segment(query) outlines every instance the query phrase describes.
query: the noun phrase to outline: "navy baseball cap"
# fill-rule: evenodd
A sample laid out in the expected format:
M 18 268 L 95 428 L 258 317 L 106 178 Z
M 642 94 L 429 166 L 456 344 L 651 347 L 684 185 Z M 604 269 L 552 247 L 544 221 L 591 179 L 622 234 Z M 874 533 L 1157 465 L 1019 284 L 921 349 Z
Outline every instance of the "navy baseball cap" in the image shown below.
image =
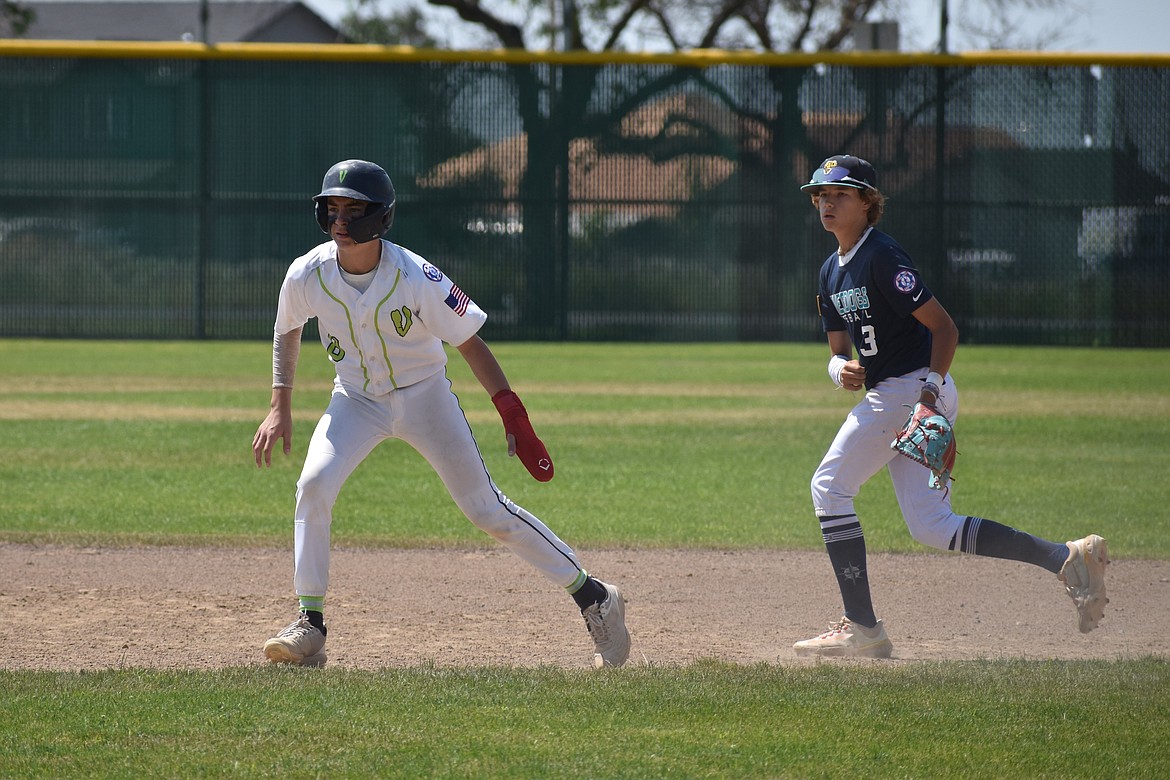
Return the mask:
M 828 158 L 815 170 L 809 182 L 801 187 L 801 191 L 825 185 L 834 185 L 876 190 L 876 172 L 869 162 L 852 155 L 837 155 Z

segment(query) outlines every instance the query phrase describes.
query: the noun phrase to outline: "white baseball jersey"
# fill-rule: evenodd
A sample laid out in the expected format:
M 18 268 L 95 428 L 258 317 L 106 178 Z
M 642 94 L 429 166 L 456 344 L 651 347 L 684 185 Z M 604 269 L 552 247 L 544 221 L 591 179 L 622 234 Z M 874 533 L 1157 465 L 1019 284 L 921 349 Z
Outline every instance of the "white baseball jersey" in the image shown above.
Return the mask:
M 403 247 L 381 239 L 382 253 L 373 281 L 363 293 L 344 281 L 337 260 L 337 247 L 333 241 L 324 242 L 291 263 L 280 292 L 275 331 L 281 335 L 304 325 L 311 317 L 317 317 L 321 341 L 335 365 L 338 384 L 347 391 L 373 398 L 420 382 L 443 370 L 447 360 L 442 341 L 458 346 L 477 333 L 486 320 L 486 313 L 436 267 Z

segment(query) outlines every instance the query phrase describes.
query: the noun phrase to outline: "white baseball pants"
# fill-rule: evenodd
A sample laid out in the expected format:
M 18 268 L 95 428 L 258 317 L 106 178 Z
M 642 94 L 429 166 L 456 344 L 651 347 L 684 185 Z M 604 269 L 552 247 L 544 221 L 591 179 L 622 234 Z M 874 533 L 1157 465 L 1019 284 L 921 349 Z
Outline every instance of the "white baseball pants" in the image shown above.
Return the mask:
M 344 482 L 377 445 L 388 438 L 399 438 L 412 446 L 431 464 L 461 511 L 478 527 L 498 540 L 560 587 L 573 588 L 586 578 L 573 550 L 534 516 L 507 498 L 492 481 L 467 421 L 443 370 L 430 378 L 373 400 L 336 389 L 312 436 L 296 492 L 294 585 L 298 596 L 325 596 L 329 580 L 330 534 L 333 507 Z
M 813 477 L 811 485 L 813 506 L 818 517 L 855 515 L 854 500 L 863 484 L 886 465 L 904 520 L 913 538 L 921 544 L 947 551 L 967 516 L 954 514 L 951 505 L 950 490 L 933 490 L 928 486 L 929 469 L 891 450 L 890 444 L 907 421 L 911 407 L 916 403 L 928 370 L 924 368 L 903 376 L 882 381 L 855 405 L 842 425 Z M 938 409 L 953 423 L 958 414 L 958 393 L 953 379 L 948 375 L 940 392 Z

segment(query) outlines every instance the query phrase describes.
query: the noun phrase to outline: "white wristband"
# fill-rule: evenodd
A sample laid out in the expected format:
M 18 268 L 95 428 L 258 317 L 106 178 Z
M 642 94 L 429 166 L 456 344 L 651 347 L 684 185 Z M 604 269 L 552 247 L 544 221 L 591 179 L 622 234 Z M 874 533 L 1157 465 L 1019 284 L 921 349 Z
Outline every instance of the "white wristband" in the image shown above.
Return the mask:
M 828 374 L 837 387 L 843 387 L 841 376 L 844 367 L 848 360 L 846 356 L 835 354 L 830 359 L 828 363 Z
M 936 387 L 941 388 L 944 383 L 943 377 L 936 372 L 931 371 L 927 376 L 925 382 L 927 384 L 932 384 Z

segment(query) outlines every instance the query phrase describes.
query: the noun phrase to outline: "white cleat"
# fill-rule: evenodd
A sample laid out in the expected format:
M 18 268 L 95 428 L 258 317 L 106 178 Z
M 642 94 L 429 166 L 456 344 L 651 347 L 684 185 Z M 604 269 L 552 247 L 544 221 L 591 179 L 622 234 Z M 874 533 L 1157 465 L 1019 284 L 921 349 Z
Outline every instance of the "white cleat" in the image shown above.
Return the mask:
M 813 638 L 796 642 L 793 648 L 797 656 L 886 658 L 891 657 L 893 646 L 886 633 L 881 619 L 872 629 L 853 623 L 845 616 L 831 625 L 828 630 Z
M 1104 614 L 1104 609 L 1108 601 L 1104 579 L 1108 558 L 1107 541 L 1099 535 L 1093 534 L 1079 540 L 1066 542 L 1070 552 L 1058 575 L 1058 579 L 1065 584 L 1066 591 L 1076 606 L 1079 618 L 1079 631 L 1087 633 L 1097 627 Z
M 624 620 L 625 602 L 620 590 L 615 586 L 599 581 L 609 594 L 603 603 L 588 606 L 582 613 L 588 630 L 595 644 L 596 652 L 594 659 L 594 668 L 618 667 L 626 663 L 630 651 L 631 639 Z
M 275 637 L 268 640 L 264 646 L 264 654 L 271 663 L 291 664 L 303 666 L 323 666 L 327 659 L 324 647 L 326 637 L 322 632 L 310 623 L 306 614 L 302 612 L 296 621 L 287 626 Z

